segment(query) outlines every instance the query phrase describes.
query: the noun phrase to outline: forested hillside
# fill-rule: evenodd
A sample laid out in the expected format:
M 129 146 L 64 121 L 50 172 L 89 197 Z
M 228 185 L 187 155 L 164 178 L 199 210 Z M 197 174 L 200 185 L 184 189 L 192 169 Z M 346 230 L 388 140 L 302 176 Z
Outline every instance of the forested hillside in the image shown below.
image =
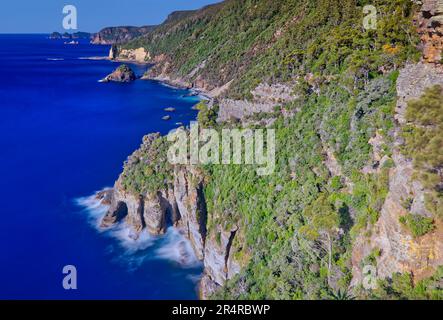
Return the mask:
M 386 299 L 442 299 L 443 253 L 442 200 L 442 124 L 443 76 L 440 61 L 422 62 L 423 36 L 420 28 L 439 10 L 424 11 L 422 5 L 410 0 L 244 0 L 228 0 L 199 10 L 179 14 L 146 34 L 122 46 L 126 49 L 146 48 L 155 64 L 145 76 L 189 85 L 212 93 L 212 100 L 200 104 L 199 125 L 219 130 L 226 128 L 271 128 L 276 130 L 276 170 L 271 176 L 257 176 L 254 165 L 202 165 L 188 170 L 194 179 L 189 184 L 196 187 L 196 197 L 204 198 L 204 206 L 195 205 L 198 223 L 205 223 L 202 244 L 211 250 L 202 251 L 205 268 L 202 297 L 238 299 L 349 299 L 353 298 Z M 146 194 L 161 190 L 163 185 L 178 185 L 177 169 L 165 163 L 167 144 L 165 137 L 155 140 L 155 153 L 151 143 L 138 150 L 125 165 L 119 187 L 134 194 Z M 221 122 L 219 112 L 225 108 L 228 100 L 234 106 L 265 104 L 264 99 L 271 108 L 268 112 L 255 112 Z M 257 88 L 265 85 L 271 87 L 279 85 L 289 88 L 291 98 L 266 100 L 265 94 L 257 95 Z M 377 26 L 375 30 L 365 30 L 363 6 L 373 4 L 377 10 Z M 374 287 L 364 287 L 364 266 L 373 266 L 377 269 Z M 218 272 L 212 252 L 220 252 L 224 265 Z

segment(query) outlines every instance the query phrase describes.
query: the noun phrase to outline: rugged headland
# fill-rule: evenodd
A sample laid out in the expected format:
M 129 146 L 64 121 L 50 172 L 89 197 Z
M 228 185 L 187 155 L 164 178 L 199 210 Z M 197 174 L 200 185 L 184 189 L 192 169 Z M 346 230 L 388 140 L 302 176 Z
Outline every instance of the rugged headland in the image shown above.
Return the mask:
M 110 210 L 103 219 L 103 228 L 124 220 L 132 228 L 135 239 L 144 229 L 155 235 L 164 233 L 168 220 L 181 230 L 191 242 L 197 256 L 204 264 L 204 274 L 200 282 L 201 298 L 260 299 L 443 299 L 443 136 L 443 109 L 442 28 L 443 4 L 439 0 L 409 1 L 374 1 L 378 14 L 377 30 L 366 30 L 363 26 L 363 7 L 353 0 L 291 1 L 260 0 L 253 3 L 228 0 L 199 10 L 173 14 L 163 23 L 134 40 L 112 47 L 111 59 L 129 59 L 153 63 L 143 78 L 159 80 L 205 92 L 212 99 L 200 103 L 198 121 L 201 126 L 214 129 L 255 127 L 275 129 L 277 144 L 275 173 L 265 177 L 256 176 L 254 166 L 214 165 L 196 166 L 170 165 L 166 157 L 169 142 L 157 133 L 145 136 L 142 145 L 125 162 L 124 169 L 113 189 L 101 197 L 110 204 Z
M 107 27 L 92 35 L 91 36 L 91 43 L 96 44 L 108 45 L 111 44 L 119 44 L 127 42 L 136 38 L 150 31 L 155 27 L 151 26 L 145 26 L 141 27 L 127 26 L 121 26 L 119 27 Z

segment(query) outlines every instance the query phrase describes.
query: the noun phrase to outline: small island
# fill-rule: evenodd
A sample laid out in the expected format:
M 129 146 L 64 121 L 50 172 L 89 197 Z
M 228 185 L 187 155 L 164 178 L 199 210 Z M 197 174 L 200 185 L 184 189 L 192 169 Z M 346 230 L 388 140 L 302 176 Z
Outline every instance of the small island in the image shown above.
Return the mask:
M 67 32 L 63 33 L 63 34 L 58 32 L 54 32 L 48 37 L 51 39 L 66 39 L 70 40 L 75 39 L 89 39 L 91 38 L 91 34 L 86 32 L 76 32 L 71 34 Z
M 133 70 L 128 66 L 124 64 L 122 65 L 121 65 L 114 71 L 103 79 L 102 82 L 118 82 L 127 83 L 136 80 L 136 76 Z

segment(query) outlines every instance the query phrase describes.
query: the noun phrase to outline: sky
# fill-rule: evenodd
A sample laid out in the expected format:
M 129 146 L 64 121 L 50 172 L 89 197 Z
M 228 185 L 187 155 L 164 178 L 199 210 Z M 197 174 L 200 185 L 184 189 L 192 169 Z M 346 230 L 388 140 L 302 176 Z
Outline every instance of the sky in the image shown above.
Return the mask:
M 158 24 L 162 22 L 171 11 L 181 10 L 196 9 L 208 4 L 218 2 L 221 0 L 1 0 L 0 7 L 0 33 L 49 33 L 55 31 L 64 32 L 63 25 L 63 20 L 65 16 L 62 9 L 67 5 L 72 5 L 76 7 L 77 11 L 77 24 L 78 30 L 73 31 L 96 32 L 103 28 L 108 26 L 131 25 L 136 26 Z

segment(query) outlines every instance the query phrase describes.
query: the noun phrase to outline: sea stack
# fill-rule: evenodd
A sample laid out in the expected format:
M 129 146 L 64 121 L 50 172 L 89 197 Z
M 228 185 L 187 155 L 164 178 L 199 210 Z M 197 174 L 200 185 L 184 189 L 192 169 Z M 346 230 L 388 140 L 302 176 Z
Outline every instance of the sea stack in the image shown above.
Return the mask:
M 119 66 L 116 70 L 109 75 L 104 78 L 102 82 L 125 82 L 123 83 L 131 82 L 135 80 L 136 80 L 136 76 L 134 72 L 131 68 L 124 64 Z
M 111 60 L 116 60 L 118 56 L 118 50 L 116 45 L 112 45 L 110 50 L 108 58 Z

